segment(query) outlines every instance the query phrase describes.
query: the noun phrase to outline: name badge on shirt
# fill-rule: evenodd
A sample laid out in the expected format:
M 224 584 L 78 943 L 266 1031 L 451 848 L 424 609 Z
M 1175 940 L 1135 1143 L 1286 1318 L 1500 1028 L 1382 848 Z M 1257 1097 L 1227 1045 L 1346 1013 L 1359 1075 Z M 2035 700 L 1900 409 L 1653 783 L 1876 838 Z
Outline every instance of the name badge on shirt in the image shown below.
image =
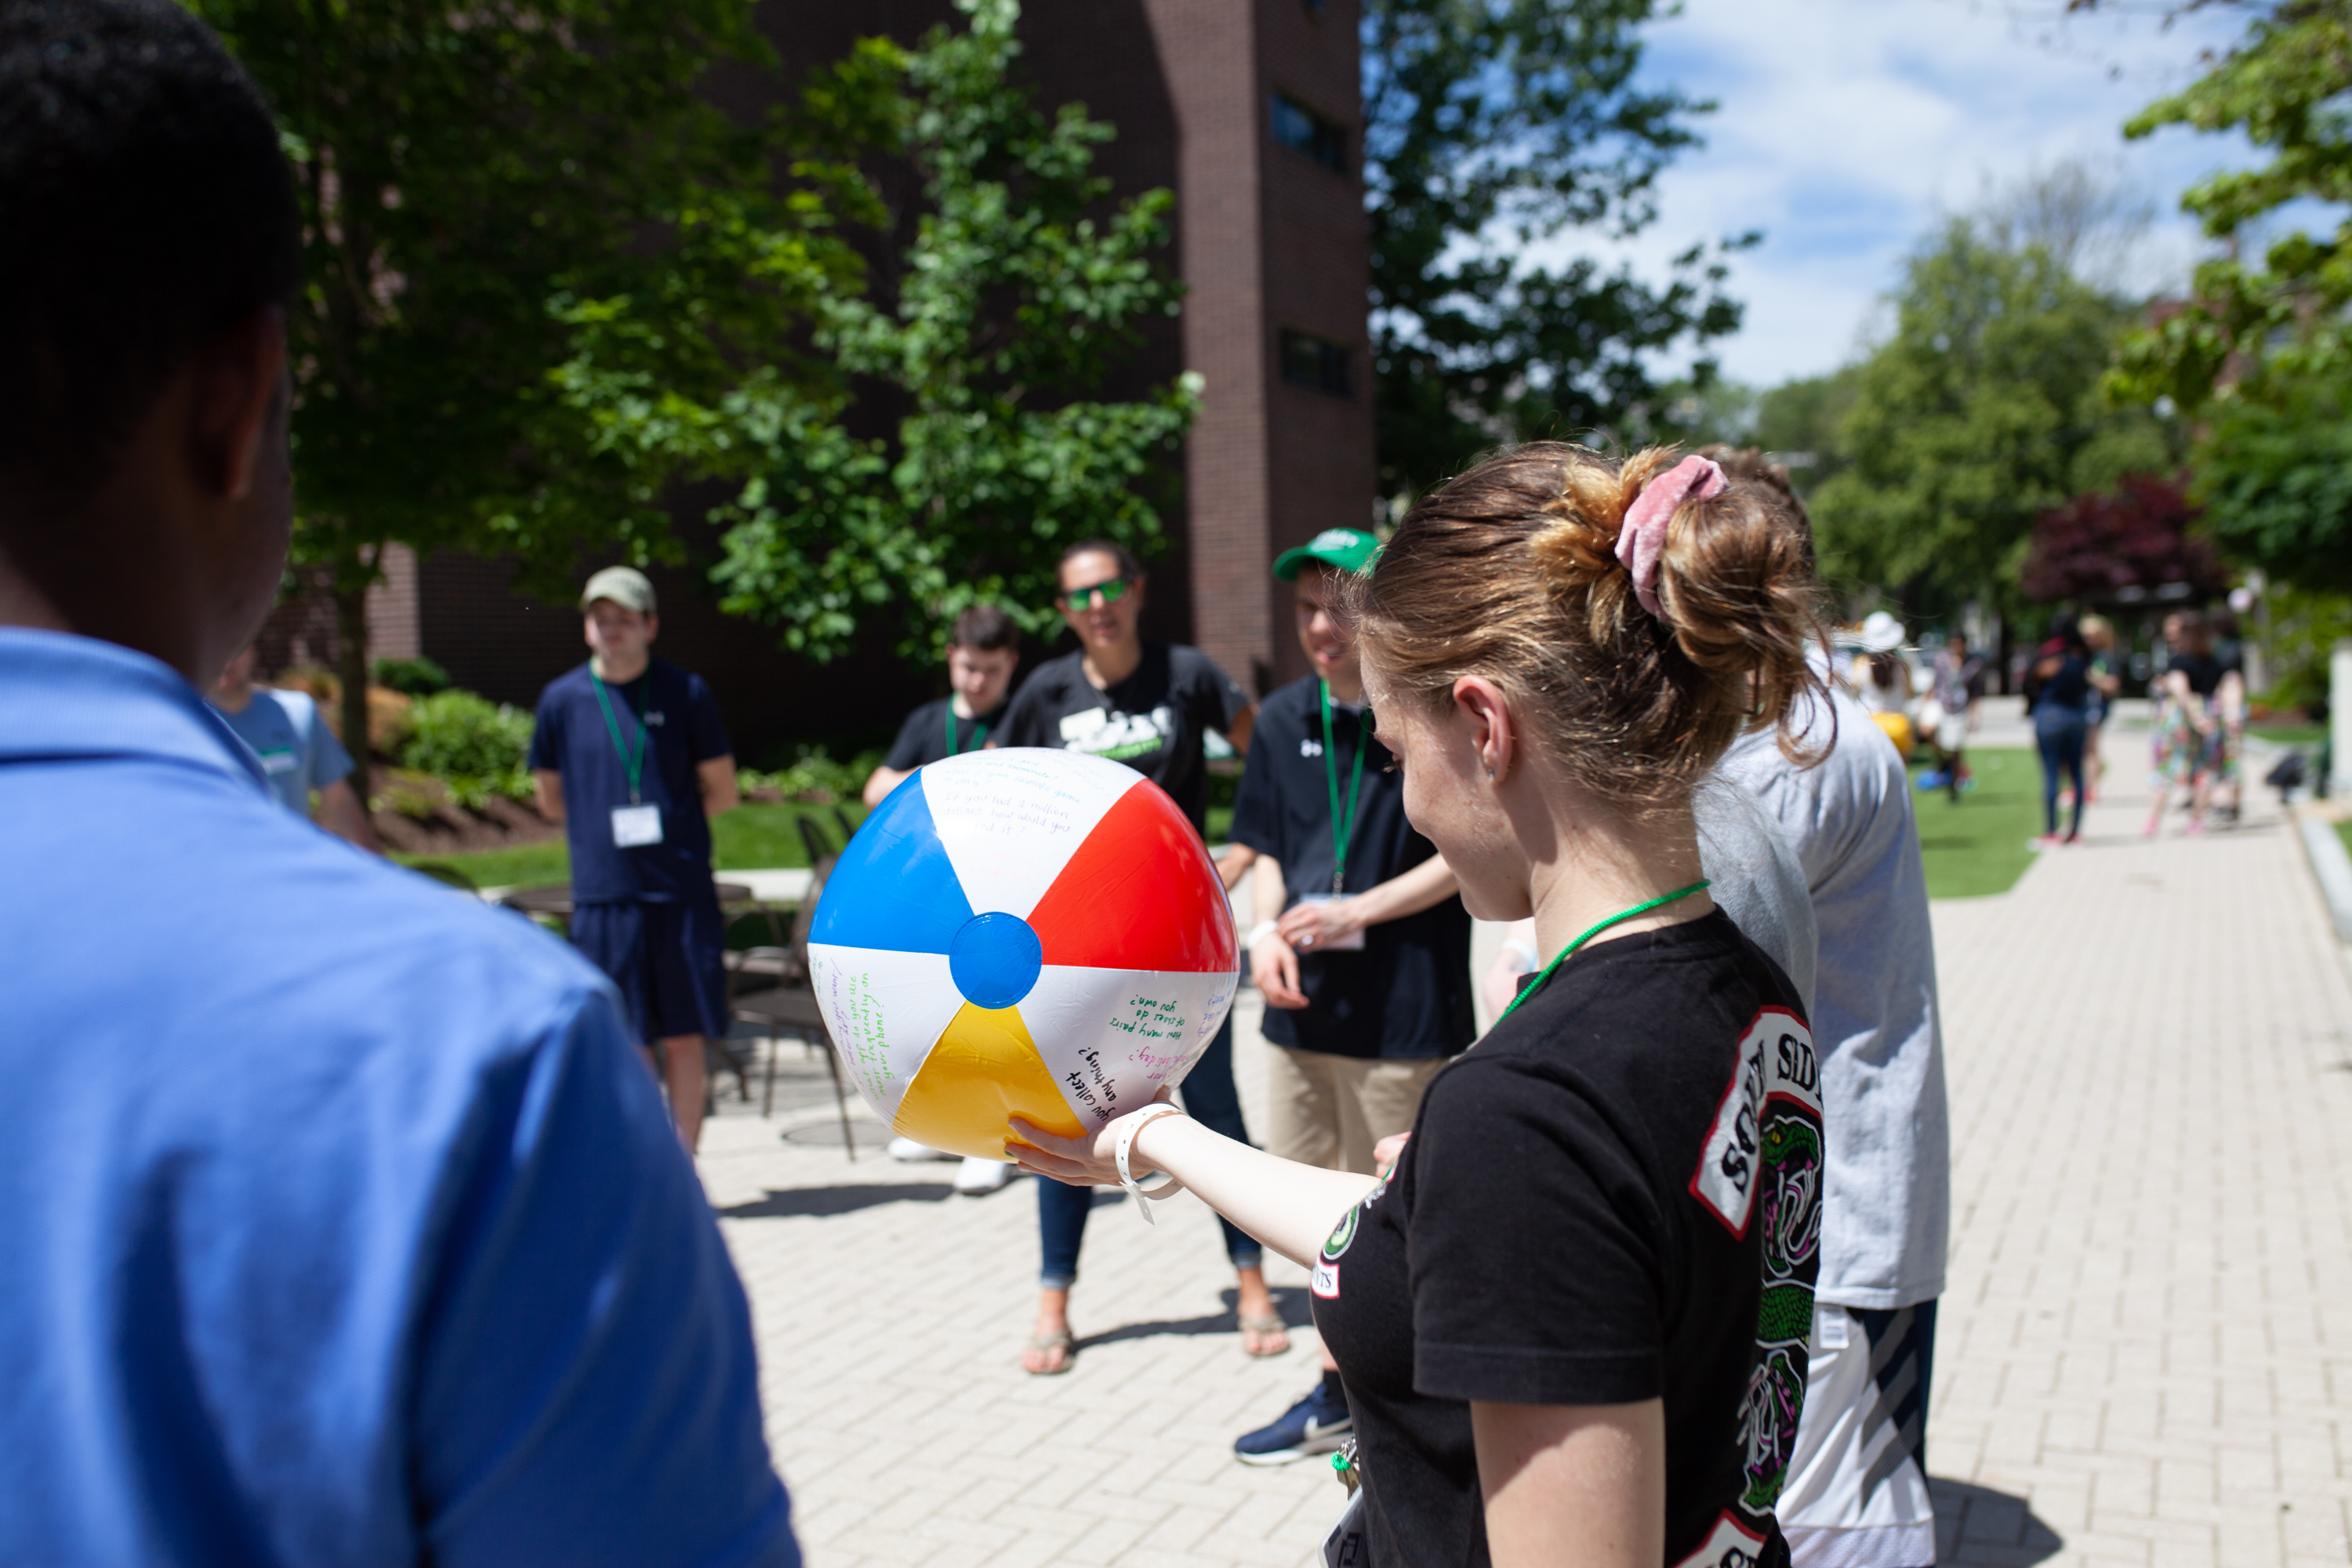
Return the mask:
M 257 752 L 266 773 L 272 776 L 295 771 L 299 762 L 292 750 L 284 748 L 275 748 Z
M 1314 946 L 1307 951 L 1311 953 L 1331 952 L 1360 951 L 1366 948 L 1366 930 L 1360 928 L 1347 936 L 1328 941 L 1318 938 Z M 1319 905 L 1336 901 L 1339 895 L 1328 894 L 1307 894 L 1301 897 L 1297 902 L 1304 905 Z
M 616 806 L 611 811 L 614 843 L 620 847 L 632 847 L 659 844 L 664 840 L 659 805 L 649 803 L 635 805 Z

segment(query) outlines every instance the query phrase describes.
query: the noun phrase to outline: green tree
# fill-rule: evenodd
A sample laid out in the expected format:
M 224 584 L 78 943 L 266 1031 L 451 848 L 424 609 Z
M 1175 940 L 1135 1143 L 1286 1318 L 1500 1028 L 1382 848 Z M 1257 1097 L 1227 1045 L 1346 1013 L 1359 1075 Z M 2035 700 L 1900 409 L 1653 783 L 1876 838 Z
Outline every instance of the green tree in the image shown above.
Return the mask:
M 2099 375 L 2129 314 L 2126 304 L 2074 279 L 2038 241 L 2010 249 L 1992 242 L 1971 219 L 1953 219 L 1906 264 L 1892 334 L 1859 366 L 1835 441 L 1842 467 L 1811 495 L 1824 572 L 1832 582 L 1888 587 L 1912 610 L 1947 614 L 1970 597 L 2005 611 L 2019 607 L 2018 574 L 2036 513 L 2076 495 L 2108 487 L 2127 471 L 2157 471 L 2169 465 L 2162 429 L 2145 412 L 2112 410 L 2100 398 Z
M 2125 127 L 2137 139 L 2176 125 L 2208 133 L 2239 132 L 2271 156 L 2260 168 L 2219 174 L 2189 189 L 2180 203 L 2228 252 L 2197 268 L 2189 300 L 2125 342 L 2107 385 L 2116 398 L 2146 404 L 2167 398 L 2202 426 L 2191 457 L 2216 540 L 2234 557 L 2308 587 L 2352 587 L 2352 218 L 2323 238 L 2297 229 L 2269 246 L 2257 266 L 2240 254 L 2248 228 L 2299 200 L 2340 204 L 2352 199 L 2352 5 L 2343 0 L 2286 0 L 2257 13 L 2241 42 L 2185 91 L 2158 100 Z
M 1825 375 L 1793 379 L 1758 395 L 1752 437 L 1756 444 L 1788 462 L 1791 483 L 1805 497 L 1845 467 L 1840 431 L 1853 404 L 1862 375 L 1860 365 L 1849 365 Z
M 884 199 L 893 182 L 866 177 L 831 206 L 857 216 L 882 248 L 910 226 L 913 237 L 879 268 L 873 293 L 836 289 L 822 300 L 814 341 L 852 386 L 898 415 L 887 436 L 848 436 L 845 389 L 824 398 L 759 368 L 709 395 L 691 397 L 634 364 L 633 315 L 625 300 L 576 314 L 579 353 L 564 374 L 570 402 L 604 430 L 609 444 L 657 466 L 684 459 L 743 479 L 740 493 L 711 514 L 727 528 L 716 576 L 727 588 L 724 608 L 778 626 L 785 646 L 823 660 L 844 652 L 863 625 L 895 623 L 903 653 L 929 654 L 955 612 L 975 601 L 999 602 L 1037 631 L 1050 622 L 1054 559 L 1062 544 L 1100 534 L 1150 553 L 1161 535 L 1151 489 L 1156 458 L 1174 447 L 1196 407 L 1197 382 L 1189 376 L 1129 402 L 1092 396 L 1150 317 L 1174 313 L 1179 289 L 1150 254 L 1165 243 L 1171 195 L 1160 189 L 1104 209 L 1109 183 L 1092 174 L 1093 150 L 1114 133 L 1075 103 L 1041 114 L 1009 75 L 1018 52 L 1014 0 L 957 0 L 970 26 L 932 29 L 911 52 L 879 38 L 861 41 L 845 62 L 812 73 L 795 136 L 806 144 L 872 153 L 913 172 L 919 195 L 909 214 Z
M 320 5 L 302 0 L 193 0 L 260 83 L 278 112 L 302 202 L 306 282 L 289 322 L 298 498 L 296 563 L 323 569 L 339 611 L 345 734 L 365 734 L 363 597 L 390 542 L 516 556 L 530 581 L 551 582 L 585 548 L 644 560 L 674 552 L 662 514 L 631 481 L 637 477 L 548 380 L 569 355 L 573 327 L 549 307 L 562 294 L 663 300 L 674 338 L 740 327 L 772 333 L 775 301 L 814 293 L 818 279 L 797 276 L 764 301 L 663 295 L 673 269 L 659 237 L 680 226 L 737 226 L 765 237 L 792 232 L 796 214 L 772 209 L 765 129 L 733 127 L 694 89 L 714 62 L 770 58 L 738 0 L 552 0 L 456 7 L 410 0 Z M 845 250 L 813 261 L 821 229 L 793 261 L 806 274 L 854 266 Z
M 1501 440 L 1599 431 L 1633 440 L 1680 433 L 1668 408 L 1692 388 L 1662 389 L 1652 372 L 1658 352 L 1736 331 L 1740 308 L 1723 295 L 1724 251 L 1754 242 L 1755 235 L 1681 254 L 1669 281 L 1654 287 L 1588 258 L 1549 268 L 1518 260 L 1520 251 L 1576 227 L 1622 238 L 1654 220 L 1654 177 L 1674 154 L 1696 142 L 1686 121 L 1713 105 L 1635 86 L 1641 26 L 1666 9 L 1654 0 L 1368 0 L 1364 21 L 1364 176 L 1371 234 L 1372 320 L 1381 488 L 1410 496 L 1443 479 L 1479 448 Z M 1702 391 L 1716 371 L 1703 357 L 1691 376 Z

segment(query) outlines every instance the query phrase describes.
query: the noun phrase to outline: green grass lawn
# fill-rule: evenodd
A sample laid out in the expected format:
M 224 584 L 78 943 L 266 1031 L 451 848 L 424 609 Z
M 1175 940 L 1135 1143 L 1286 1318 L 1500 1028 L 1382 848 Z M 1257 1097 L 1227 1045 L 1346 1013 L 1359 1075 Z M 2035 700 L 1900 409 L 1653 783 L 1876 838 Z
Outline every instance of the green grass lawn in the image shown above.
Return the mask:
M 2282 745 L 2295 746 L 2315 746 L 2326 739 L 2326 727 L 2317 724 L 2255 723 L 2247 726 L 2247 732 Z
M 2347 850 L 2352 850 L 2352 819 L 2336 823 L 2336 831 L 2345 841 Z
M 714 866 L 719 871 L 805 867 L 810 862 L 795 822 L 803 816 L 810 816 L 837 848 L 841 834 L 831 806 L 748 804 L 713 822 Z M 398 855 L 394 858 L 406 864 L 430 862 L 456 867 L 484 887 L 530 886 L 563 882 L 569 879 L 568 849 L 562 840 L 457 855 Z M 853 824 L 863 819 L 865 807 L 855 804 L 844 806 Z
M 2035 856 L 2027 843 L 2042 830 L 2039 761 L 2035 752 L 2021 749 L 1983 749 L 1967 753 L 1978 785 L 1954 804 L 1943 792 L 1914 792 L 1914 801 L 1928 894 L 1931 899 L 1978 897 L 2008 891 Z

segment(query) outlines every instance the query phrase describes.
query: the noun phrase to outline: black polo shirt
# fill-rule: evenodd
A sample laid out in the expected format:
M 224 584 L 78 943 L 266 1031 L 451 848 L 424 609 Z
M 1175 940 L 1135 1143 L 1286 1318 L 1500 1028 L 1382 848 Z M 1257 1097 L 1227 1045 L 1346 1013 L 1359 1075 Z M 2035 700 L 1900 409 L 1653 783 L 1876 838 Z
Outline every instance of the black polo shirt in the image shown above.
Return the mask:
M 1311 1005 L 1302 1011 L 1267 1007 L 1261 1028 L 1275 1044 L 1339 1056 L 1405 1059 L 1450 1056 L 1465 1048 L 1475 1037 L 1469 966 L 1470 920 L 1456 895 L 1425 910 L 1367 929 L 1362 951 L 1300 954 L 1300 983 Z M 1336 858 L 1318 679 L 1311 677 L 1278 689 L 1261 705 L 1236 802 L 1232 837 L 1281 865 L 1289 905 L 1308 894 L 1330 892 Z M 1333 756 L 1342 810 L 1358 747 L 1364 758 L 1348 858 L 1346 892 L 1362 892 L 1433 858 L 1434 847 L 1406 822 L 1401 777 L 1387 749 L 1370 734 L 1364 711 L 1333 704 Z

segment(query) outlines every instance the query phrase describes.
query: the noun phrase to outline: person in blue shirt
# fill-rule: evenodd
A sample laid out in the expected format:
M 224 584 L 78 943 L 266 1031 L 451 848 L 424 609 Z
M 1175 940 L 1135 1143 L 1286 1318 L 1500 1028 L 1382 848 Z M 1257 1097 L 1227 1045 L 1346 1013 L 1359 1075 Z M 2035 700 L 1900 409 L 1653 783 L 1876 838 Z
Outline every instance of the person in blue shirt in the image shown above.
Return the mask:
M 667 1087 L 680 1137 L 690 1151 L 698 1147 L 707 1093 L 705 1043 L 728 1028 L 724 926 L 711 871 L 710 816 L 734 808 L 740 799 L 730 747 L 715 702 L 701 679 L 649 654 L 659 626 L 654 588 L 641 572 L 614 566 L 591 576 L 580 601 L 591 660 L 551 682 L 539 699 L 529 759 L 541 814 L 564 825 L 572 861 L 572 942 L 618 985 L 632 1028 Z
M 228 726 L 258 756 L 272 791 L 287 809 L 373 854 L 383 851 L 359 798 L 347 781 L 354 761 L 323 721 L 316 701 L 305 692 L 266 688 L 256 685 L 257 649 L 250 646 L 230 660 L 208 694 L 208 701 Z
M 800 1560 L 764 1442 L 749 1310 L 719 1236 L 603 976 L 543 932 L 293 822 L 201 692 L 256 632 L 278 588 L 291 528 L 287 322 L 301 255 L 295 196 L 268 106 L 205 27 L 168 0 L 54 0 L 0 10 L 0 943 L 8 979 L 0 1104 L 0 1562 L 48 1568 L 600 1564 L 792 1567 Z

